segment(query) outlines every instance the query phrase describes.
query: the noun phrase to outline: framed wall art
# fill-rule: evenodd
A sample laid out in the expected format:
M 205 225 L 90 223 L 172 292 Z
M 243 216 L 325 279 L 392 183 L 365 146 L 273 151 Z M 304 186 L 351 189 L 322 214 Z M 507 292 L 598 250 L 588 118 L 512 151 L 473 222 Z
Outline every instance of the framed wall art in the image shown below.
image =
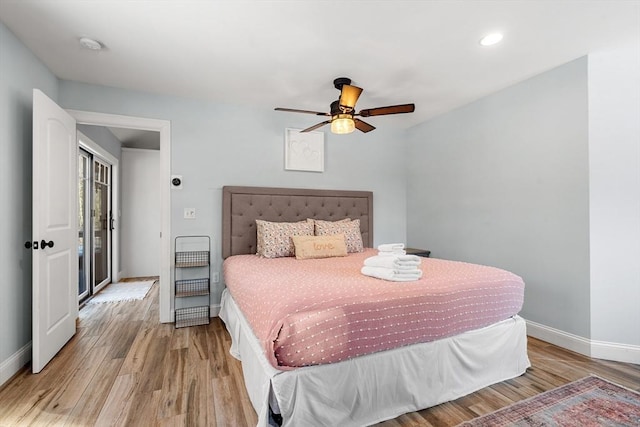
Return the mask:
M 293 129 L 287 128 L 285 131 L 285 169 L 289 170 L 317 172 L 324 172 L 324 132 L 307 132 L 301 133 L 299 129 Z

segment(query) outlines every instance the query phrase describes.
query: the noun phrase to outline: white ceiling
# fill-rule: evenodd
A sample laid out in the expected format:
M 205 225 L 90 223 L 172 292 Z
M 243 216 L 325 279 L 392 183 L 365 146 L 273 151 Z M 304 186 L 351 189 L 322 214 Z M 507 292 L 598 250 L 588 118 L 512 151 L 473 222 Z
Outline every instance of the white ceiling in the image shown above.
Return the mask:
M 120 0 L 0 0 L 0 20 L 61 79 L 265 108 L 282 107 L 327 111 L 338 95 L 332 84 L 334 77 L 346 76 L 365 89 L 356 109 L 416 102 L 415 114 L 366 119 L 377 127 L 387 124 L 408 127 L 591 52 L 610 48 L 640 37 L 640 1 L 574 1 L 567 0 L 423 1 L 308 1 Z M 498 30 L 506 35 L 502 44 L 482 48 L 478 42 L 483 35 Z M 86 35 L 102 42 L 106 48 L 98 53 L 81 48 L 77 40 Z M 309 116 L 309 126 L 319 120 Z
M 109 131 L 121 142 L 121 146 L 127 148 L 132 148 L 154 150 L 160 150 L 160 132 L 132 129 L 108 127 Z

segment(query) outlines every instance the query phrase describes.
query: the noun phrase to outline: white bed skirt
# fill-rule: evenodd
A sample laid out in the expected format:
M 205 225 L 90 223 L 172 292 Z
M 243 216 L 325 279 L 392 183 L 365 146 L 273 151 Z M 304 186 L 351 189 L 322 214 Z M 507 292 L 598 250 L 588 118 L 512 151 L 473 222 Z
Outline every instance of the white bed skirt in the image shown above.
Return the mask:
M 231 354 L 242 362 L 244 380 L 251 401 L 258 415 L 258 427 L 269 426 L 269 401 L 278 408 L 283 418 L 283 427 L 302 426 L 363 426 L 394 418 L 402 414 L 416 411 L 464 396 L 485 387 L 523 374 L 530 365 L 527 353 L 526 325 L 524 320 L 517 316 L 484 328 L 437 341 L 413 345 L 368 355 L 333 364 L 307 367 L 286 371 L 277 370 L 269 364 L 256 337 L 226 288 L 222 296 L 220 316 L 232 337 Z

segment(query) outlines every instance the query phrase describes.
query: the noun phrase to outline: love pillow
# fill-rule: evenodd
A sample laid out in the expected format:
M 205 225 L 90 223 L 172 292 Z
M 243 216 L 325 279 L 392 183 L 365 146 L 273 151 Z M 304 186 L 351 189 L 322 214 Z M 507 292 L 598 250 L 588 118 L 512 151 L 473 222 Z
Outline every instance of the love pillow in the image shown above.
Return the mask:
M 312 259 L 347 256 L 347 248 L 344 235 L 339 234 L 337 235 L 313 236 L 292 236 L 293 243 L 295 248 L 295 253 L 296 259 Z

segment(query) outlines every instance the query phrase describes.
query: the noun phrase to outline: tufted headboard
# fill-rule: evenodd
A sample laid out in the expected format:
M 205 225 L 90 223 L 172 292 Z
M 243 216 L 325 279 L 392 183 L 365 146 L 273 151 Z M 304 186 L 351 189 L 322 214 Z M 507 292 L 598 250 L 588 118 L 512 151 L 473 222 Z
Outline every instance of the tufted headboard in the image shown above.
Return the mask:
M 364 247 L 371 247 L 373 243 L 373 192 L 362 191 L 302 189 L 257 187 L 224 186 L 223 190 L 222 237 L 222 257 L 226 258 L 232 255 L 256 253 L 256 229 L 255 220 L 259 219 L 276 222 L 291 222 L 300 221 L 310 218 L 334 221 L 346 218 L 359 219 Z

